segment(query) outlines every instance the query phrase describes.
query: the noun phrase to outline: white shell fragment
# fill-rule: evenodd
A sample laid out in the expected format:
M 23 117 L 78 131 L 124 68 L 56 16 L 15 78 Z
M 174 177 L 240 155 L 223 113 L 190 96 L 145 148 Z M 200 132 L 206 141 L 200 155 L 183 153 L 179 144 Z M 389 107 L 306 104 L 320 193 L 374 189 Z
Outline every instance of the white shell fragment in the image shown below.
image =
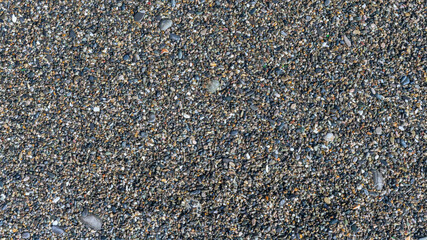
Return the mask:
M 79 219 L 82 223 L 88 227 L 93 229 L 96 230 L 101 230 L 102 228 L 102 220 L 97 216 L 93 214 L 91 214 L 83 213 L 82 216 L 79 217 Z
M 377 170 L 373 170 L 373 178 L 375 190 L 376 188 L 378 191 L 382 190 L 382 189 L 384 185 L 384 179 L 381 173 Z

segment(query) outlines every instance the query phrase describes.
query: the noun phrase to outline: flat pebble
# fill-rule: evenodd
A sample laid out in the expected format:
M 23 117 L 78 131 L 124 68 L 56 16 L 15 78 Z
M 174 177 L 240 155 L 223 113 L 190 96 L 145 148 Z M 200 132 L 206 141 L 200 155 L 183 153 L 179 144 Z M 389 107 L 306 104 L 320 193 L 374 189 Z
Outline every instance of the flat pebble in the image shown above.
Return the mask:
M 351 47 L 352 43 L 351 45 L 351 41 L 347 38 L 348 37 L 344 35 L 343 37 L 344 41 L 348 47 Z
M 52 232 L 54 232 L 56 234 L 61 235 L 65 234 L 65 231 L 60 227 L 56 225 L 52 225 L 51 230 L 52 228 Z
M 31 237 L 30 233 L 26 232 L 24 233 L 22 233 L 21 236 L 23 239 L 27 239 Z
M 134 16 L 134 21 L 139 22 L 141 22 L 144 16 L 145 15 L 141 12 L 137 12 Z
M 160 30 L 164 31 L 171 27 L 173 24 L 172 20 L 168 19 L 163 19 L 162 21 L 161 19 L 159 26 Z
M 335 138 L 334 134 L 333 133 L 330 133 L 326 134 L 324 138 L 326 142 L 332 142 Z
M 92 229 L 97 231 L 102 229 L 102 220 L 97 216 L 93 214 L 85 213 L 83 213 L 79 218 L 79 219 L 83 224 Z
M 214 80 L 210 82 L 207 88 L 210 93 L 214 93 L 215 92 L 219 89 L 220 85 L 219 81 L 215 80 Z
M 180 41 L 181 37 L 175 34 L 171 33 L 170 35 L 170 39 L 173 41 Z
M 382 190 L 382 189 L 384 185 L 384 179 L 381 173 L 377 170 L 373 170 L 373 180 L 375 189 L 380 190 L 378 191 Z

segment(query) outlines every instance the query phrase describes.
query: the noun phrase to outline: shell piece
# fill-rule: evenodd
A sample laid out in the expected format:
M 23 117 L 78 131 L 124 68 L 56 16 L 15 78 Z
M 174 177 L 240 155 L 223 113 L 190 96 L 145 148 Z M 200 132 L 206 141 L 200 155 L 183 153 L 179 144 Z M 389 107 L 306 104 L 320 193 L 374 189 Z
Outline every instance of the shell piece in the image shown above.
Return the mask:
M 101 230 L 102 228 L 102 220 L 97 216 L 93 214 L 81 214 L 83 215 L 79 217 L 79 220 L 88 227 L 93 229 L 96 230 Z
M 384 179 L 381 173 L 377 170 L 373 170 L 373 176 L 374 186 L 378 191 L 382 190 L 382 189 L 384 185 Z

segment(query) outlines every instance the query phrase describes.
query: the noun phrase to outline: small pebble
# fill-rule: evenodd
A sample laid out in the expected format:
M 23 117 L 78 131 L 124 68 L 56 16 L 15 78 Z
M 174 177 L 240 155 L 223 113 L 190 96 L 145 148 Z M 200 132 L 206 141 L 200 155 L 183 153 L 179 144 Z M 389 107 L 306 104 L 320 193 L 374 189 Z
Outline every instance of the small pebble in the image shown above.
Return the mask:
M 164 19 L 160 21 L 159 27 L 161 31 L 164 31 L 171 27 L 173 24 L 172 20 L 168 19 Z
M 88 227 L 93 229 L 97 231 L 102 229 L 102 220 L 97 216 L 93 214 L 85 213 L 83 213 L 79 218 L 79 219 L 82 223 Z
M 148 122 L 150 123 L 154 123 L 156 121 L 156 117 L 155 114 L 150 114 L 149 117 Z
M 375 190 L 376 188 L 378 191 L 382 190 L 382 189 L 384 185 L 384 180 L 382 174 L 377 170 L 373 170 L 373 178 Z
M 137 12 L 134 16 L 134 21 L 139 22 L 141 22 L 144 16 L 145 15 L 141 12 Z
M 56 234 L 61 235 L 63 235 L 65 232 L 62 228 L 56 225 L 52 225 L 52 227 L 51 227 L 53 232 Z
M 377 135 L 381 135 L 382 133 L 382 128 L 381 127 L 377 127 L 375 130 L 375 132 Z
M 351 41 L 347 38 L 348 37 L 344 35 L 343 37 L 344 41 L 348 47 L 351 47 L 352 43 L 351 45 Z
M 210 93 L 214 93 L 215 92 L 219 89 L 220 85 L 219 81 L 215 80 L 214 80 L 210 82 L 207 88 Z
M 410 79 L 406 76 L 403 76 L 401 79 L 401 84 L 404 86 L 409 84 L 410 83 Z
M 326 134 L 324 138 L 326 142 L 332 142 L 333 141 L 335 137 L 333 133 L 330 133 Z
M 170 35 L 170 39 L 173 41 L 180 41 L 181 37 L 175 34 L 171 33 Z
M 31 237 L 30 233 L 26 232 L 24 234 L 23 232 L 21 236 L 23 239 L 27 239 Z

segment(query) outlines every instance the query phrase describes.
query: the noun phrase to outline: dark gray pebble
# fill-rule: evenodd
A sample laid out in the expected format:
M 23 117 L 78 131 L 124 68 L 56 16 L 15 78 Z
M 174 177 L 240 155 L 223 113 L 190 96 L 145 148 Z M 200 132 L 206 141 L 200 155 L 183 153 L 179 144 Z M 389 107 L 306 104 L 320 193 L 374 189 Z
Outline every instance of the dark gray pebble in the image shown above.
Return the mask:
M 145 15 L 141 12 L 137 12 L 134 16 L 134 21 L 139 22 L 141 22 L 144 16 Z

